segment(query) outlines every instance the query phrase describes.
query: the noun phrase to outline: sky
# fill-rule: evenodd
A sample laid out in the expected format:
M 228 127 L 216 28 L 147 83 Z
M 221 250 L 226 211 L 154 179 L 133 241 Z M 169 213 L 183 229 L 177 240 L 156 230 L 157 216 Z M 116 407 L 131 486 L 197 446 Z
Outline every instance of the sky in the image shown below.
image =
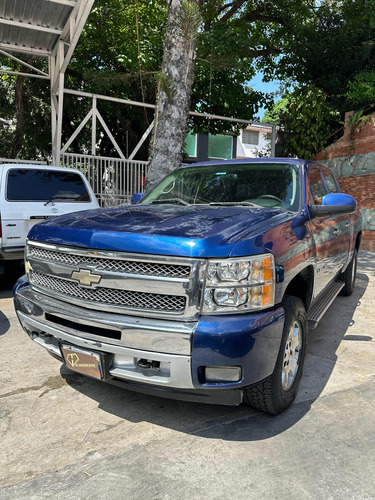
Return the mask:
M 269 82 L 262 82 L 263 74 L 258 72 L 254 77 L 248 84 L 255 90 L 269 93 L 278 91 L 280 86 L 280 82 L 276 80 Z M 257 115 L 261 120 L 264 116 L 265 108 L 260 108 L 260 109 Z

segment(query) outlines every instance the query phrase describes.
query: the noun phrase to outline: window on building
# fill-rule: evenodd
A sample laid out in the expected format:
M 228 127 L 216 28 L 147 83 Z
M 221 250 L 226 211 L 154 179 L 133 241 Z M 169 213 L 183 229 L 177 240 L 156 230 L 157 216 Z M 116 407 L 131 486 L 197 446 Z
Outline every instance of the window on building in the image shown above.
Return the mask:
M 233 137 L 226 135 L 217 135 L 209 134 L 208 143 L 208 158 L 227 159 L 232 159 L 233 141 Z
M 243 144 L 256 145 L 258 145 L 259 141 L 259 131 L 247 130 L 243 130 L 242 133 L 242 140 Z
M 196 158 L 197 156 L 197 135 L 192 133 L 190 130 L 186 137 L 185 144 L 185 152 L 188 156 L 192 158 Z

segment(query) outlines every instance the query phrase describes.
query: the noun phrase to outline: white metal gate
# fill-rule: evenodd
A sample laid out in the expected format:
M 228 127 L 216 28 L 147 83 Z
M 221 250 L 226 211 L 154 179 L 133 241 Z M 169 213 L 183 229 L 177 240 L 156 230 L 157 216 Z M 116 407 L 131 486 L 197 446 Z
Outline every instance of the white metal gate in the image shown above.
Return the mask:
M 71 153 L 65 153 L 61 155 L 61 166 L 76 168 L 80 170 L 88 179 L 101 206 L 106 207 L 116 206 L 120 204 L 129 204 L 133 194 L 139 192 L 144 192 L 144 186 L 147 173 L 147 167 L 148 163 L 145 161 L 129 160 L 117 158 L 103 157 Z

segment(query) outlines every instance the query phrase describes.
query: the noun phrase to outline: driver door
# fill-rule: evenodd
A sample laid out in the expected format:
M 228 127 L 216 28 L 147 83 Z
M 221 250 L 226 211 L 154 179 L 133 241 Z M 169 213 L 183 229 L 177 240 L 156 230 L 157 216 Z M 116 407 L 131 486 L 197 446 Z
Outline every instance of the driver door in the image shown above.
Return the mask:
M 339 215 L 341 216 L 334 216 L 316 217 L 308 222 L 309 228 L 314 240 L 316 256 L 316 270 L 314 284 L 314 297 L 316 297 L 333 279 L 341 269 L 343 264 L 343 248 L 342 231 L 346 222 L 347 216 Z M 322 170 L 316 165 L 311 165 L 308 172 L 308 180 L 309 204 L 317 205 L 321 205 L 323 197 L 328 193 L 327 185 L 322 174 Z

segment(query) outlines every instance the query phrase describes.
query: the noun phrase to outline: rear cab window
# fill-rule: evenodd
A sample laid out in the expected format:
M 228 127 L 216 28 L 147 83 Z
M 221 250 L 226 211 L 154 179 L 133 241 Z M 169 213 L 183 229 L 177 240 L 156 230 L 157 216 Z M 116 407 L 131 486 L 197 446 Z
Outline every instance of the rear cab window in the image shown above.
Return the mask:
M 45 202 L 49 201 L 71 203 L 82 202 L 90 202 L 91 199 L 83 179 L 77 172 L 68 172 L 63 170 L 31 169 L 15 168 L 8 171 L 6 200 L 11 201 L 36 202 L 38 201 Z
M 322 177 L 320 169 L 316 167 L 311 167 L 309 171 L 309 181 L 311 200 L 314 205 L 321 205 L 323 197 L 327 194 L 326 188 Z
M 331 172 L 328 171 L 324 169 L 322 169 L 322 173 L 327 186 L 329 191 L 329 193 L 337 193 L 341 191 L 339 190 L 336 182 L 334 177 Z

